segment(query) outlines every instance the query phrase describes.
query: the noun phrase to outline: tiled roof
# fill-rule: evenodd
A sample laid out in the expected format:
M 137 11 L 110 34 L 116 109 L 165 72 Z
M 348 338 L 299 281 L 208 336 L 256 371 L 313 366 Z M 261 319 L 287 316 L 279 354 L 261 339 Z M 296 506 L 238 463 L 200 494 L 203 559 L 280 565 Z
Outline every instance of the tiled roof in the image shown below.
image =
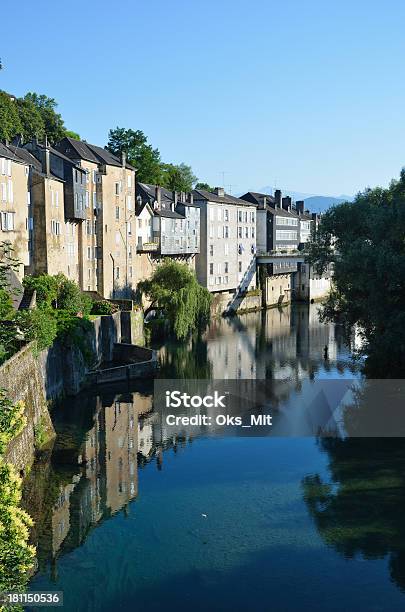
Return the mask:
M 98 164 L 100 163 L 117 167 L 121 167 L 122 163 L 120 158 L 103 148 L 86 142 L 67 137 L 63 140 L 67 141 L 70 146 L 78 158 Z M 135 170 L 134 167 L 127 163 L 125 168 Z M 61 142 L 58 147 L 61 148 Z
M 199 200 L 204 200 L 212 202 L 224 203 L 232 205 L 245 206 L 256 206 L 256 204 L 241 199 L 225 193 L 223 197 L 211 192 L 204 190 L 199 189 L 194 191 L 193 189 L 194 199 Z

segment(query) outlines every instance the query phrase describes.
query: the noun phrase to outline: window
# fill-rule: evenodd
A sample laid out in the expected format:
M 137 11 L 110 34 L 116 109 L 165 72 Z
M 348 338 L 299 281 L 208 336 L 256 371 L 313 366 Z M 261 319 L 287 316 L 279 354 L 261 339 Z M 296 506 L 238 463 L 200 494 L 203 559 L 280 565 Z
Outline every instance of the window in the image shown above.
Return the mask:
M 92 196 L 92 203 L 94 208 L 98 207 L 97 206 L 97 196 L 96 191 L 93 191 Z
M 247 227 L 245 227 L 245 238 L 249 238 L 249 228 Z
M 129 194 L 127 197 L 127 208 L 128 210 L 132 210 L 132 198 Z
M 92 256 L 91 258 L 91 247 L 87 247 L 87 259 L 90 260 L 91 260 Z
M 284 240 L 291 241 L 296 241 L 297 239 L 297 233 L 296 231 L 286 230 L 276 230 L 276 240 L 280 240 L 280 241 Z
M 94 168 L 92 172 L 92 177 L 93 183 L 96 183 L 97 176 L 97 172 Z
M 133 269 L 131 265 L 129 268 L 129 277 L 132 278 L 133 274 Z
M 214 236 L 214 227 L 211 223 L 209 233 L 209 238 L 211 238 L 211 240 Z
M 13 183 L 11 179 L 9 179 L 8 182 L 8 201 L 9 203 L 13 203 Z
M 211 263 L 209 265 L 209 274 L 212 275 L 213 275 L 214 271 L 214 265 L 215 264 Z
M 79 208 L 79 200 L 77 192 L 75 195 L 75 209 L 78 210 Z
M 243 229 L 240 225 L 238 228 L 238 237 L 241 238 L 242 238 L 242 231 Z
M 89 193 L 86 189 L 85 196 L 85 205 L 87 209 L 89 206 Z
M 127 177 L 127 187 L 130 188 L 132 187 L 132 178 L 131 174 L 128 174 Z
M 120 233 L 118 232 L 116 232 L 115 241 L 116 245 L 119 245 L 120 243 Z
M 86 229 L 87 235 L 91 235 L 92 231 L 91 232 L 92 228 L 92 225 L 90 220 L 87 220 L 86 223 Z
M 221 263 L 219 263 L 221 262 L 217 263 L 217 273 L 220 274 L 221 274 Z
M 251 222 L 254 223 L 255 221 L 255 213 L 253 212 L 251 212 Z
M 15 213 L 13 212 L 1 212 L 1 229 L 4 231 L 13 231 L 15 227 Z
M 213 256 L 214 254 L 214 245 L 212 244 L 210 244 L 209 248 L 209 252 L 210 256 Z
M 132 227 L 131 222 L 128 222 L 127 227 L 127 231 L 128 235 L 132 235 Z
M 116 220 L 119 220 L 120 218 L 120 207 L 118 206 L 116 206 L 115 211 L 115 216 Z
M 226 209 L 224 211 L 224 221 L 227 222 L 229 221 L 229 211 L 230 210 Z
M 120 277 L 120 269 L 118 266 L 115 271 L 116 273 L 116 279 L 119 279 Z
M 219 238 L 223 237 L 222 236 L 221 226 L 218 226 L 217 229 L 217 237 Z
M 222 221 L 222 210 L 223 209 L 219 208 L 217 210 L 217 217 L 218 221 Z
M 223 229 L 223 236 L 225 239 L 229 238 L 229 226 L 224 226 Z
M 120 193 L 120 184 L 121 183 L 117 182 L 115 184 L 115 194 L 117 197 Z
M 248 212 L 246 211 L 244 211 L 244 222 L 247 223 L 248 219 Z
M 83 194 L 80 194 L 80 210 L 83 210 L 84 206 L 84 201 Z
M 2 183 L 1 186 L 1 200 L 4 202 L 8 201 L 7 200 L 7 187 L 6 183 Z
M 298 224 L 298 219 L 295 218 L 285 217 L 276 216 L 276 225 L 280 225 L 297 226 Z
M 55 235 L 60 235 L 61 233 L 60 222 L 56 220 L 51 220 L 51 233 Z
M 255 229 L 253 226 L 251 229 L 251 237 L 254 238 L 255 236 Z
M 238 213 L 238 221 L 241 222 L 242 222 L 242 216 L 243 214 L 241 210 L 239 210 Z
M 238 268 L 240 274 L 242 271 L 242 263 L 240 260 L 238 263 Z
M 229 270 L 229 264 L 230 263 L 226 262 L 224 264 L 224 270 L 225 274 L 228 274 Z

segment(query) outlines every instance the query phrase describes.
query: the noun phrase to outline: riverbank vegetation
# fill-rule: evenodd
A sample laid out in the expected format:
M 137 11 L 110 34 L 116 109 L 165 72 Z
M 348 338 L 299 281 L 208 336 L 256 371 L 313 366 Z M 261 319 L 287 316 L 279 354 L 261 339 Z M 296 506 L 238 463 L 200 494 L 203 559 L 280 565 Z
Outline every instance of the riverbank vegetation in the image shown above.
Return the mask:
M 7 446 L 22 430 L 25 424 L 24 409 L 24 404 L 20 402 L 13 404 L 7 397 L 4 390 L 0 390 L 0 592 L 23 592 L 28 581 L 29 571 L 33 566 L 35 555 L 35 549 L 29 545 L 29 532 L 32 522 L 28 514 L 20 508 L 21 494 L 21 480 L 13 466 L 4 460 L 4 456 Z
M 320 274 L 329 266 L 333 266 L 334 272 L 333 288 L 323 310 L 324 319 L 341 321 L 349 330 L 356 324 L 364 342 L 362 351 L 366 356 L 365 369 L 367 375 L 375 377 L 401 377 L 405 371 L 405 168 L 397 181 L 393 181 L 388 189 L 379 188 L 369 189 L 357 195 L 353 203 L 343 203 L 328 210 L 322 217 L 322 221 L 307 247 L 308 260 Z
M 50 346 L 57 339 L 69 345 L 75 343 L 82 351 L 85 357 L 86 349 L 83 345 L 83 332 L 90 327 L 89 314 L 97 310 L 99 306 L 90 298 L 82 293 L 78 285 L 61 274 L 53 276 L 46 274 L 34 276 L 26 276 L 23 281 L 23 288 L 36 292 L 36 307 L 24 310 L 16 310 L 13 306 L 14 293 L 22 292 L 12 287 L 10 275 L 17 264 L 13 256 L 11 246 L 4 242 L 0 246 L 1 255 L 0 276 L 0 364 L 7 360 L 20 349 L 22 345 L 34 341 L 36 353 Z
M 139 291 L 150 304 L 146 310 L 145 315 L 154 310 L 162 315 L 168 322 L 170 328 L 178 340 L 184 339 L 192 332 L 208 322 L 210 315 L 211 295 L 207 289 L 199 285 L 195 276 L 188 266 L 168 259 L 157 267 L 150 279 L 144 280 L 138 284 Z

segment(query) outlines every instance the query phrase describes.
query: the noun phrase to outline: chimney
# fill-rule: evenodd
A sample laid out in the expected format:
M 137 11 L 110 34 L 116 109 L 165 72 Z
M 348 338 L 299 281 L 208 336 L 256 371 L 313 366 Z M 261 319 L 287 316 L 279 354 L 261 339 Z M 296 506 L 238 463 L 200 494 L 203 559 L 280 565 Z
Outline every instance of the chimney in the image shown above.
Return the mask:
M 275 208 L 281 208 L 281 204 L 282 194 L 281 190 L 277 189 L 276 188 L 274 196 L 275 202 Z
M 193 194 L 191 191 L 188 195 L 188 202 L 191 204 L 193 204 Z
M 282 208 L 287 211 L 291 211 L 291 197 L 287 196 L 282 198 Z
M 158 204 L 158 209 L 160 209 L 161 199 L 161 190 L 160 186 L 156 185 L 155 190 L 155 200 Z
M 296 209 L 298 214 L 301 215 L 304 213 L 304 201 L 302 200 L 300 200 L 296 202 Z
M 44 150 L 43 154 L 42 163 L 42 171 L 47 177 L 50 173 L 50 151 L 47 136 L 45 136 Z
M 217 196 L 222 197 L 224 197 L 225 193 L 225 191 L 223 187 L 216 187 L 214 190 L 214 192 Z
M 178 195 L 177 191 L 173 190 L 172 193 L 172 200 L 174 204 L 174 208 L 177 204 L 178 200 Z
M 121 154 L 122 168 L 126 169 L 126 152 L 124 151 L 122 151 Z
M 311 214 L 312 219 L 315 223 L 315 226 L 319 220 L 319 218 L 318 213 L 315 212 Z

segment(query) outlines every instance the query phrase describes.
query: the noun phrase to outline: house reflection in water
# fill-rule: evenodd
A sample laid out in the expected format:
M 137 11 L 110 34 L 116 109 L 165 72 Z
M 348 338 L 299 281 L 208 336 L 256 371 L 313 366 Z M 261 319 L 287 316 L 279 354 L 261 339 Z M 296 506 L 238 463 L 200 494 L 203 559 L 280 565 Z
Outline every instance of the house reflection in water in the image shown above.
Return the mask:
M 102 520 L 119 511 L 138 495 L 138 470 L 137 459 L 139 441 L 148 453 L 152 453 L 151 431 L 139 425 L 139 416 L 152 410 L 152 397 L 133 393 L 90 397 L 80 396 L 64 408 L 71 411 L 69 419 L 61 424 L 57 422 L 58 436 L 52 454 L 46 454 L 36 462 L 24 485 L 24 501 L 34 519 L 36 527 L 32 535 L 33 542 L 37 547 L 39 565 L 55 561 L 58 555 L 76 548 L 84 541 L 90 529 Z M 74 427 L 74 416 L 80 408 L 84 412 L 93 411 L 92 427 L 86 431 L 80 431 Z M 77 441 L 81 436 L 82 440 L 77 446 Z

